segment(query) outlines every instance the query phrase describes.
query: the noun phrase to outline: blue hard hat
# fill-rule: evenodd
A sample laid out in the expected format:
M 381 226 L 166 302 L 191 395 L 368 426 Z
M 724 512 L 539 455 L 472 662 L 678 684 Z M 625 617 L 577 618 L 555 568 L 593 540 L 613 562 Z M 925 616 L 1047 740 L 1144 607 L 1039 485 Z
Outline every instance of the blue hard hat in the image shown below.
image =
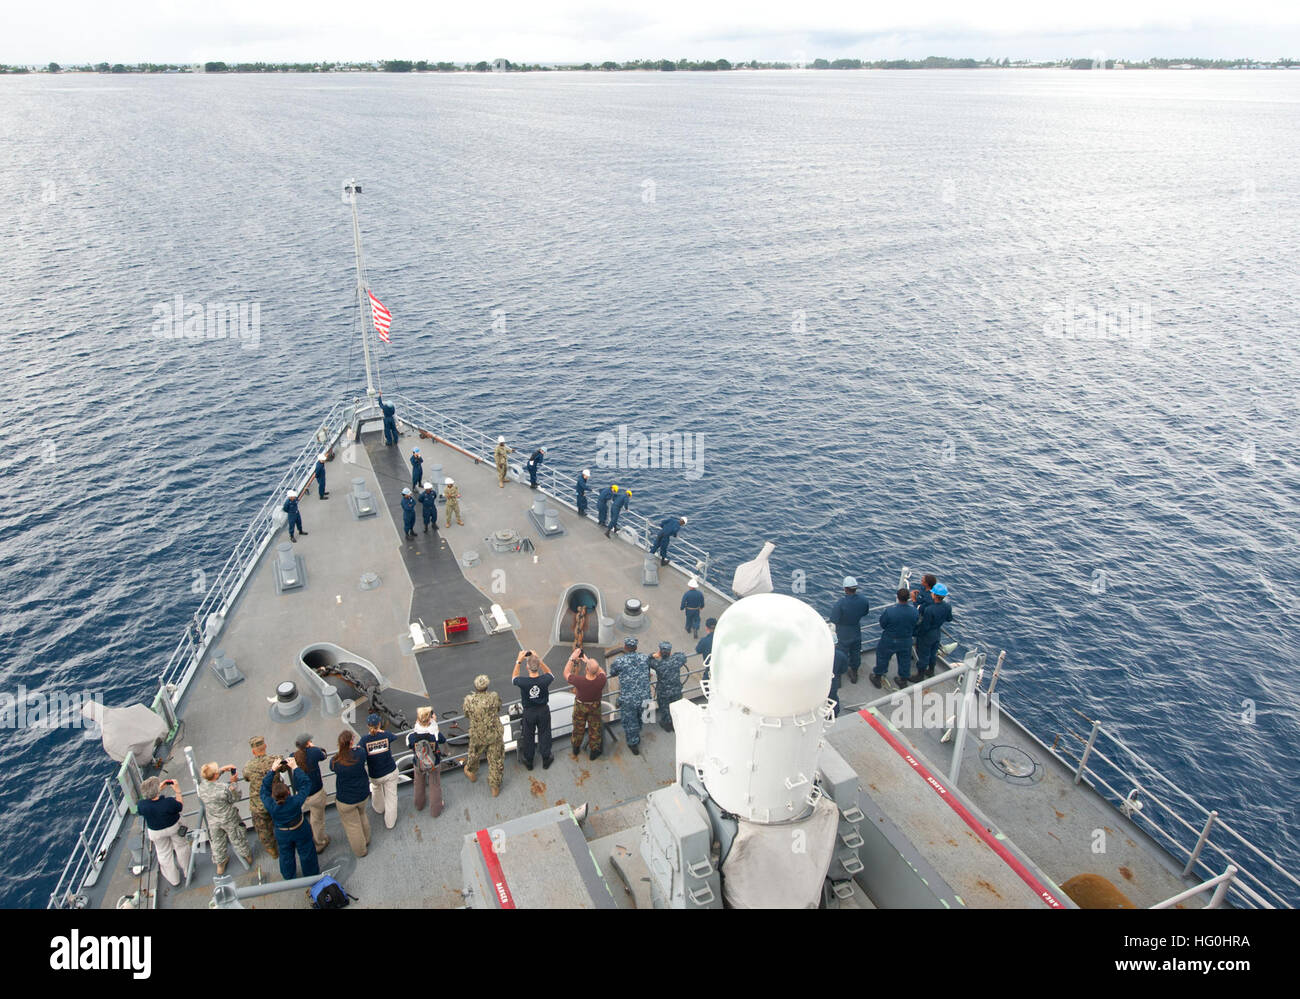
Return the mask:
M 938 583 L 933 587 L 931 592 L 935 595 L 942 597 L 948 595 L 948 589 L 944 584 Z

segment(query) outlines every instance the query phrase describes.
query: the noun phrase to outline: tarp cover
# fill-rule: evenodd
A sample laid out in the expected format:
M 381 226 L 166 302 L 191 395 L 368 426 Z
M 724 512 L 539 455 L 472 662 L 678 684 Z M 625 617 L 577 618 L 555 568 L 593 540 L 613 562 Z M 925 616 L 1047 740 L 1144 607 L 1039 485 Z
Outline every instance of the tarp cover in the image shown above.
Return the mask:
M 768 559 L 775 546 L 772 542 L 765 542 L 759 555 L 754 559 L 739 566 L 734 573 L 732 585 L 733 591 L 739 598 L 760 593 L 772 593 L 774 588 L 771 580 Z
M 816 908 L 820 904 L 823 884 L 835 847 L 839 816 L 837 806 L 827 798 L 820 798 L 809 817 L 799 822 L 766 826 L 739 819 L 739 832 L 722 868 L 725 901 L 733 908 L 767 909 L 772 908 Z
M 84 705 L 83 711 L 88 717 L 92 717 L 102 728 L 104 749 L 115 761 L 122 762 L 128 754 L 134 756 L 137 765 L 144 766 L 152 759 L 153 750 L 158 741 L 166 735 L 168 730 L 166 721 L 144 704 L 137 704 L 124 708 L 103 707 L 94 702 Z

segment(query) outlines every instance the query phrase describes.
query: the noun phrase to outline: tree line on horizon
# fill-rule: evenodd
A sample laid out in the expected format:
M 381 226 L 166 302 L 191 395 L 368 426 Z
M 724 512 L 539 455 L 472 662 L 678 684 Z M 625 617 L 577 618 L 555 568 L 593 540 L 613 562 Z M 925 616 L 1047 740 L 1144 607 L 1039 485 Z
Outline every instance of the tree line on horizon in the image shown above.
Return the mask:
M 871 60 L 844 58 L 829 60 L 820 57 L 807 63 L 751 61 L 733 63 L 726 59 L 693 61 L 660 59 L 553 64 L 515 63 L 505 59 L 467 63 L 420 60 L 383 60 L 376 62 L 301 62 L 285 63 L 208 61 L 199 68 L 198 64 L 112 63 L 83 64 L 64 66 L 52 61 L 43 67 L 0 65 L 0 74 L 80 72 L 111 73 L 262 73 L 283 72 L 306 73 L 371 71 L 410 73 L 593 71 L 598 72 L 653 71 L 715 72 L 750 69 L 811 70 L 1032 68 L 1111 69 L 1118 64 L 1130 69 L 1160 69 L 1184 66 L 1206 69 L 1237 69 L 1264 66 L 1287 68 L 1300 66 L 1300 62 L 1288 58 L 1269 60 L 1248 59 L 1154 58 L 1139 61 L 1084 59 L 1067 59 L 1046 61 L 958 58 L 931 56 L 923 59 Z

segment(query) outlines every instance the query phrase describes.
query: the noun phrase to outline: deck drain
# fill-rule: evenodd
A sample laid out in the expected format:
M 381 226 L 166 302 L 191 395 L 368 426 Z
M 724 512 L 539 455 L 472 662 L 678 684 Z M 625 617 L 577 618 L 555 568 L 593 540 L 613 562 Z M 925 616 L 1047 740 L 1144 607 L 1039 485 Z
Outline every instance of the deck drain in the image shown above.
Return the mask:
M 1026 786 L 1038 783 L 1042 778 L 1044 771 L 1041 765 L 1030 755 L 1018 747 L 1007 745 L 991 745 L 984 748 L 980 754 L 988 772 L 992 775 L 1013 784 Z

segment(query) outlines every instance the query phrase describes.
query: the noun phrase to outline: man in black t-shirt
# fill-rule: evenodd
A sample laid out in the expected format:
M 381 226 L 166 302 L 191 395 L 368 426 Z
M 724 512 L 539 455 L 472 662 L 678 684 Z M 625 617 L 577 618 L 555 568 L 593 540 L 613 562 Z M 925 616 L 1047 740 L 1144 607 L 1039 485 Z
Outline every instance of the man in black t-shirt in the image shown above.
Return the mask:
M 521 690 L 522 718 L 522 729 L 518 743 L 519 755 L 528 771 L 533 769 L 535 745 L 540 749 L 544 769 L 549 768 L 553 761 L 551 750 L 551 722 L 548 689 L 555 676 L 536 653 L 524 649 L 517 657 L 511 681 Z M 521 666 L 525 670 L 521 676 Z

